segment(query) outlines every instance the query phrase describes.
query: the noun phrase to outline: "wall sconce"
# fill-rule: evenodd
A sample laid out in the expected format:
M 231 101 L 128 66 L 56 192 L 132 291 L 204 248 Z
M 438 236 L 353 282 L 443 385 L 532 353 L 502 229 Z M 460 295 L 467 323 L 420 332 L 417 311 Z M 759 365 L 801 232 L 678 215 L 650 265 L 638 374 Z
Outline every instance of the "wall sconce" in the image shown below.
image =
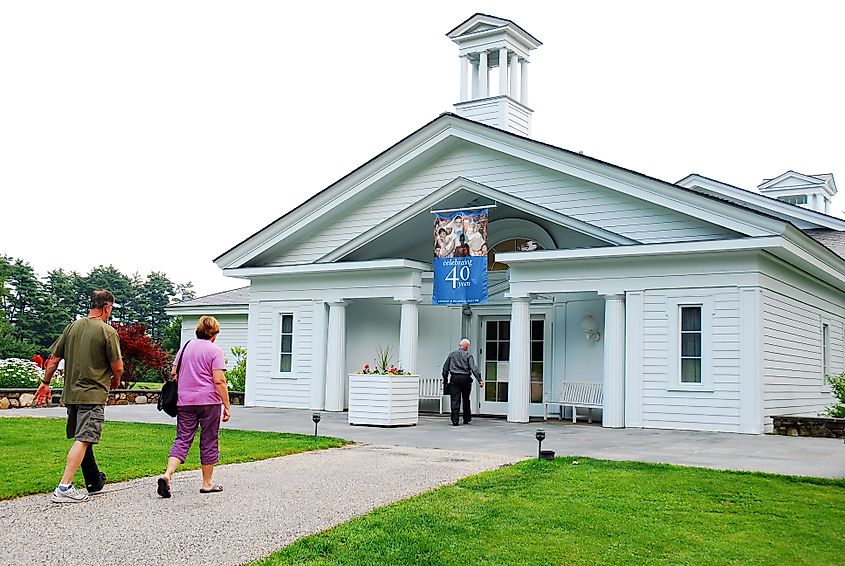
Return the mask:
M 600 334 L 597 330 L 597 325 L 594 318 L 590 315 L 587 315 L 582 318 L 581 322 L 581 326 L 582 330 L 585 334 L 586 339 L 590 342 L 596 342 L 600 340 Z
M 470 306 L 471 305 L 465 304 L 462 309 L 462 313 L 463 315 L 468 317 L 472 315 L 472 310 Z

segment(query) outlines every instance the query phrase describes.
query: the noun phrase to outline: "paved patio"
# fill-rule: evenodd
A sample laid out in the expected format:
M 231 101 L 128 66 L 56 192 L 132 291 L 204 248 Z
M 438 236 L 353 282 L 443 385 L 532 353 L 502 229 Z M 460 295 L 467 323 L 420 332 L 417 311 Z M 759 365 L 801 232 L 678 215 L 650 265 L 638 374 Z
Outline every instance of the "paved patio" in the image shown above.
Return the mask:
M 759 471 L 782 474 L 838 478 L 845 477 L 845 445 L 842 440 L 821 438 L 798 438 L 778 436 L 647 429 L 605 429 L 596 424 L 562 422 L 553 419 L 522 424 L 509 423 L 499 418 L 475 418 L 470 426 L 452 427 L 446 415 L 422 415 L 417 426 L 391 429 L 348 425 L 345 413 L 320 412 L 319 434 L 340 437 L 363 443 L 498 454 L 521 458 L 537 456 L 537 443 L 533 436 L 537 428 L 544 428 L 547 434 L 542 448 L 553 450 L 559 455 L 574 455 L 616 460 L 632 460 L 736 470 Z M 305 410 L 233 407 L 232 420 L 224 425 L 229 428 L 313 434 L 312 412 Z M 174 424 L 174 420 L 149 405 L 107 407 L 106 420 L 167 423 Z M 65 417 L 64 408 L 5 410 L 0 415 L 16 415 Z

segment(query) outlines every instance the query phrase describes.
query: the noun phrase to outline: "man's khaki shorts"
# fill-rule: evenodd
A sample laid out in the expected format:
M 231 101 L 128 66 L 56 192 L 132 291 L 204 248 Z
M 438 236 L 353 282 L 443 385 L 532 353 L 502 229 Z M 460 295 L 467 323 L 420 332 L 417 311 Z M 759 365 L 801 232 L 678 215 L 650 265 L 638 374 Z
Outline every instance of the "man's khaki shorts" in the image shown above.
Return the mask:
M 66 429 L 67 438 L 72 438 L 78 441 L 94 444 L 98 443 L 101 435 L 104 418 L 104 405 L 66 405 L 68 415 Z

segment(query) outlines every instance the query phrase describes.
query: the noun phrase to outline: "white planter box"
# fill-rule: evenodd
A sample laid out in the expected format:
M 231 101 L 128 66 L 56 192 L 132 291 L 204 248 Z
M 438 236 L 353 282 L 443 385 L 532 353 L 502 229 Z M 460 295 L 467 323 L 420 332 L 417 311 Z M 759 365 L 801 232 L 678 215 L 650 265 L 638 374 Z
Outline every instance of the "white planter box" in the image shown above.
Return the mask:
M 418 424 L 419 404 L 419 375 L 412 375 L 349 374 L 348 422 L 352 425 L 395 426 L 409 426 Z

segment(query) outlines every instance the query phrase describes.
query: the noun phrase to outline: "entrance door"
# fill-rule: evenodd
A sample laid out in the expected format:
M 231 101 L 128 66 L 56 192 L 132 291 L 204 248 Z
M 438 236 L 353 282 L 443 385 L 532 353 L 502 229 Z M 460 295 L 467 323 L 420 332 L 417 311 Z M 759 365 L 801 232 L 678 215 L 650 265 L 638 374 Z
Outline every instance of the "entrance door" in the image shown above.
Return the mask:
M 481 414 L 507 414 L 507 405 L 509 389 L 510 328 L 510 318 L 487 318 L 482 320 L 482 330 L 483 344 L 479 356 L 482 361 L 481 368 L 485 386 L 482 391 Z
M 484 414 L 507 414 L 507 405 L 509 397 L 510 379 L 510 318 L 491 318 L 482 318 L 482 329 L 483 345 L 479 354 L 482 363 L 480 368 L 485 381 L 480 410 Z M 530 342 L 530 409 L 532 415 L 542 415 L 543 387 L 545 350 L 544 346 L 545 320 L 540 316 L 531 320 Z

